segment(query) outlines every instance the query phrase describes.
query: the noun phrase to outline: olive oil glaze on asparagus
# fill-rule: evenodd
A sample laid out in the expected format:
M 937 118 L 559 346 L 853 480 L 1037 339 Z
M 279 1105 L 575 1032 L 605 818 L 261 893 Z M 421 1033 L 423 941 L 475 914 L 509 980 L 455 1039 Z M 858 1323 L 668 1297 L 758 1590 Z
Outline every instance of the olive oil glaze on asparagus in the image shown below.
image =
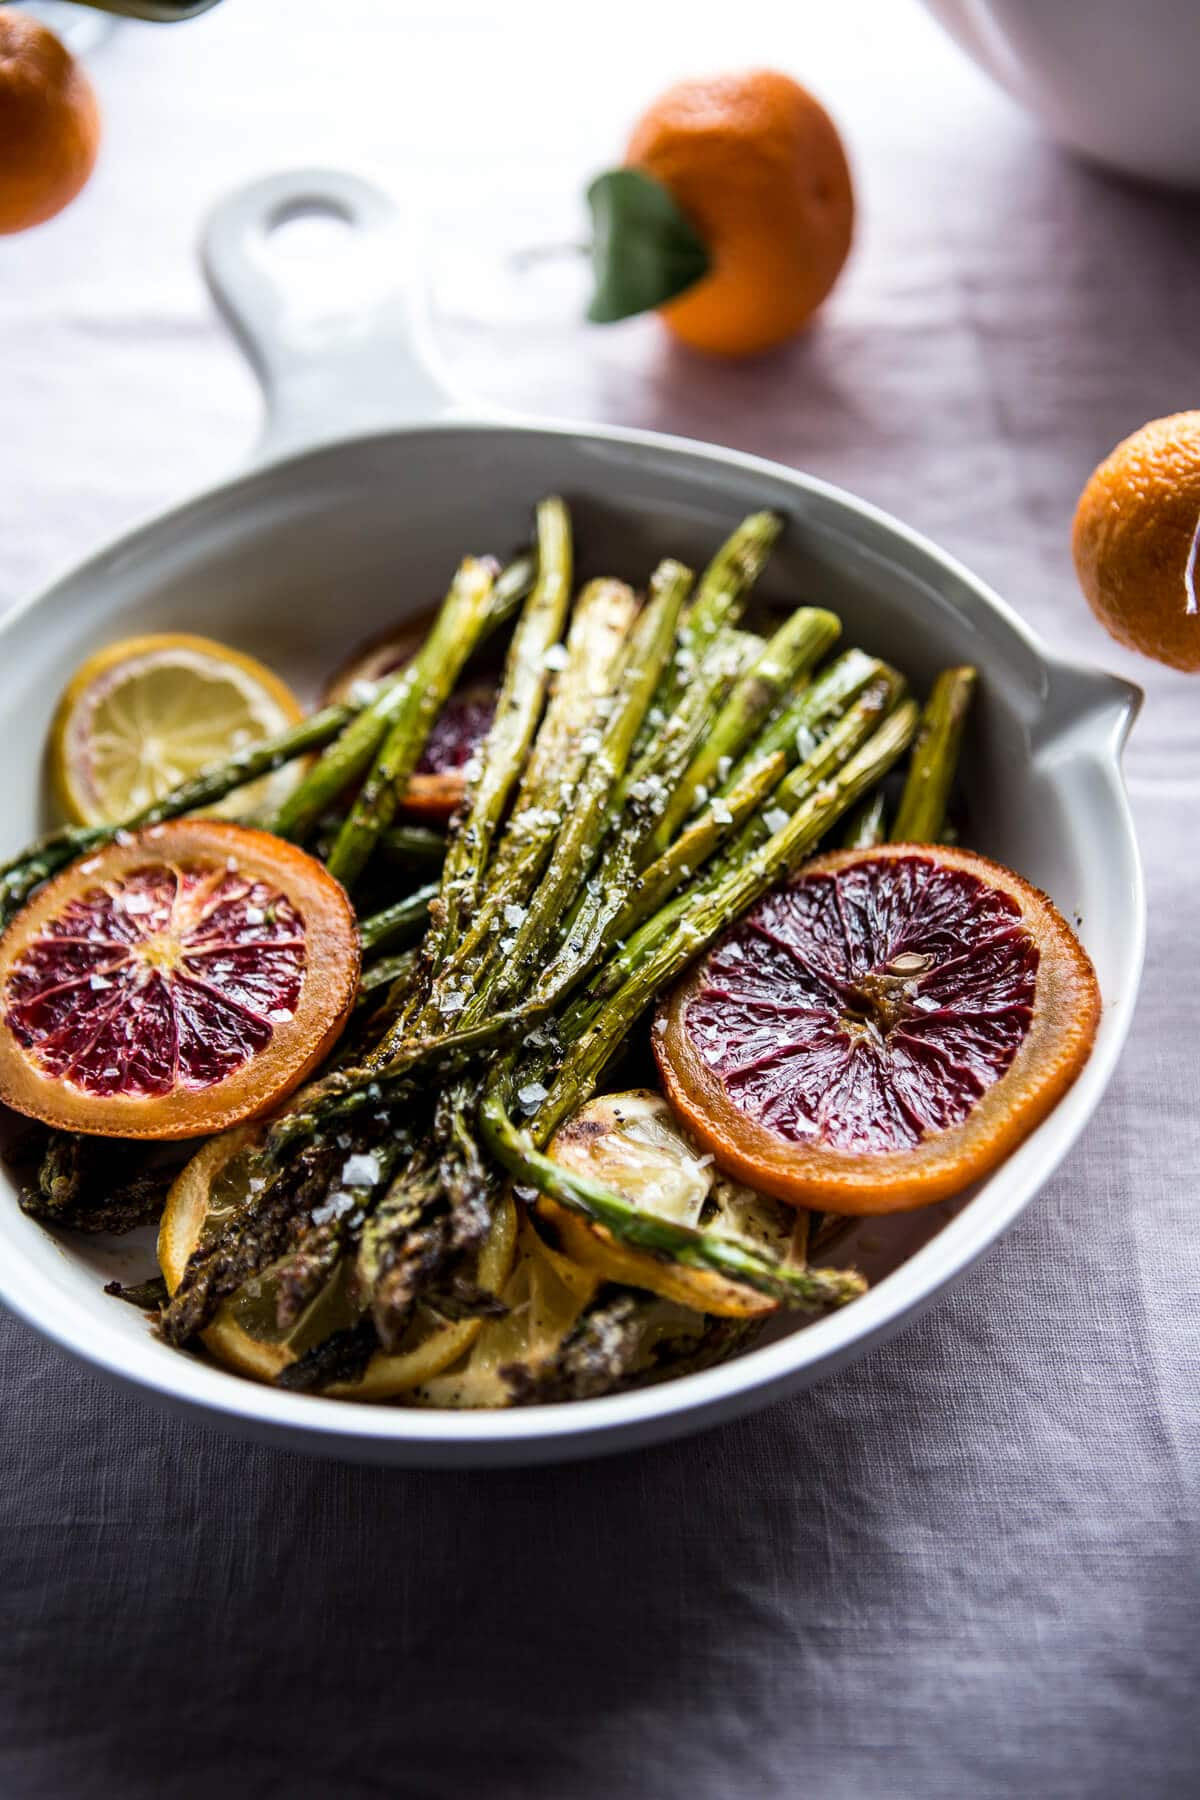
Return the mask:
M 168 1343 L 185 1346 L 249 1280 L 271 1296 L 283 1332 L 336 1280 L 351 1298 L 348 1318 L 285 1373 L 286 1385 L 319 1390 L 401 1342 L 419 1302 L 453 1318 L 498 1308 L 474 1281 L 476 1259 L 507 1184 L 526 1200 L 544 1192 L 643 1252 L 733 1278 L 809 1315 L 851 1301 L 865 1285 L 855 1272 L 784 1263 L 740 1239 L 666 1220 L 546 1156 L 555 1129 L 595 1093 L 652 1002 L 743 911 L 826 840 L 877 843 L 888 835 L 881 782 L 916 743 L 892 835 L 936 841 L 943 828 L 974 671 L 945 671 L 922 717 L 900 673 L 856 647 L 829 658 L 842 627 L 832 612 L 802 606 L 763 638 L 745 625 L 747 606 L 782 524 L 766 511 L 743 520 L 699 577 L 670 559 L 651 573 L 644 602 L 618 580 L 588 581 L 575 600 L 571 522 L 564 502 L 551 496 L 537 506 L 535 549 L 501 572 L 491 561 L 465 557 L 417 657 L 360 704 L 328 707 L 274 739 L 249 747 L 121 824 L 59 831 L 0 869 L 0 915 L 6 923 L 42 881 L 122 831 L 197 811 L 295 758 L 316 758 L 270 827 L 319 851 L 347 888 L 381 897 L 360 925 L 365 963 L 359 1009 L 330 1066 L 246 1151 L 247 1201 L 197 1247 L 158 1324 Z M 467 766 L 466 796 L 447 838 L 396 822 L 405 783 L 472 650 L 501 626 L 512 625 L 494 724 Z M 512 1371 L 514 1400 L 562 1399 L 607 1391 L 628 1378 L 645 1294 L 606 1286 L 549 1366 Z M 59 1134 L 29 1206 L 51 1216 L 59 1170 L 80 1160 Z M 331 1209 L 349 1155 L 375 1177 Z M 727 1354 L 745 1340 L 723 1320 L 702 1355 Z

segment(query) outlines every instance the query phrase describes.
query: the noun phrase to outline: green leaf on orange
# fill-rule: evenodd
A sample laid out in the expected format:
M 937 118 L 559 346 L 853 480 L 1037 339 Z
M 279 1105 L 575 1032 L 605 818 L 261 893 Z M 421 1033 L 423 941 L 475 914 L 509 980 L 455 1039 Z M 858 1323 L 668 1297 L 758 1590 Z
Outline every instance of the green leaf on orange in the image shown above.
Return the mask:
M 656 308 L 686 291 L 709 272 L 710 255 L 702 239 L 663 184 L 636 168 L 617 168 L 598 175 L 586 190 L 593 221 L 592 258 L 596 285 L 587 315 L 593 322 L 608 323 Z

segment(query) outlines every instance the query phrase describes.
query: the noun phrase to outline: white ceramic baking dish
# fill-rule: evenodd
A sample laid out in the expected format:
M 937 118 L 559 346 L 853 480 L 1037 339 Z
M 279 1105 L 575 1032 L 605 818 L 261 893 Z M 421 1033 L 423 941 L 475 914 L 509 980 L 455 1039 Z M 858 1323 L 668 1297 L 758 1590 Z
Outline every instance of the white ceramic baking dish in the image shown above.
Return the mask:
M 975 662 L 983 678 L 965 763 L 973 842 L 1043 886 L 1078 925 L 1099 973 L 1105 1013 L 1093 1054 L 1080 1080 L 1032 1138 L 972 1194 L 946 1207 L 861 1229 L 849 1248 L 875 1284 L 850 1308 L 776 1338 L 722 1366 L 639 1391 L 568 1405 L 473 1414 L 362 1406 L 271 1390 L 156 1342 L 139 1312 L 102 1295 L 103 1280 L 148 1272 L 146 1247 L 54 1236 L 21 1214 L 11 1190 L 0 1192 L 0 1297 L 36 1328 L 93 1367 L 175 1408 L 291 1449 L 397 1464 L 516 1464 L 616 1450 L 710 1425 L 804 1388 L 897 1331 L 965 1271 L 1018 1215 L 1068 1151 L 1103 1094 L 1128 1028 L 1143 954 L 1144 906 L 1138 856 L 1118 760 L 1140 696 L 1122 681 L 1053 659 L 1004 602 L 932 544 L 849 494 L 777 464 L 650 433 L 463 416 L 435 374 L 400 276 L 408 247 L 399 214 L 377 190 L 354 178 L 319 171 L 265 179 L 220 205 L 205 234 L 205 266 L 215 295 L 263 382 L 266 429 L 246 471 L 125 537 L 7 618 L 1 634 L 0 710 L 8 769 L 0 800 L 0 853 L 11 854 L 40 828 L 41 747 L 59 688 L 80 657 L 118 635 L 173 627 L 214 634 L 259 654 L 308 691 L 347 648 L 436 596 L 462 550 L 507 552 L 527 537 L 533 501 L 550 490 L 567 496 L 577 525 L 580 569 L 641 579 L 664 552 L 699 564 L 745 512 L 768 505 L 788 519 L 765 586 L 769 597 L 830 605 L 844 617 L 846 638 L 896 660 L 921 687 L 944 663 Z M 272 232 L 304 212 L 334 214 L 345 224 L 344 246 L 320 295 L 290 291 L 271 248 Z M 163 430 L 187 429 L 165 404 Z

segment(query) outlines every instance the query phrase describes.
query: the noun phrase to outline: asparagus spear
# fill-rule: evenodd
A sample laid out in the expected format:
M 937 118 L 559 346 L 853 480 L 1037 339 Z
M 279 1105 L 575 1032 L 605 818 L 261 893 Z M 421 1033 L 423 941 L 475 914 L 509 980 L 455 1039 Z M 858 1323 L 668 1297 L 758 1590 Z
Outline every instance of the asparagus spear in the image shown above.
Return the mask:
M 464 1020 L 476 1019 L 496 998 L 511 991 L 536 963 L 548 934 L 559 923 L 581 885 L 596 848 L 597 835 L 673 641 L 679 611 L 693 578 L 690 571 L 674 561 L 666 561 L 654 572 L 649 599 L 631 635 L 618 692 L 580 784 L 573 811 L 557 837 L 547 870 L 505 955 L 505 961 L 490 981 L 483 983 L 467 1003 Z
M 412 703 L 410 698 L 415 678 L 412 663 L 381 686 L 372 699 L 360 709 L 352 726 L 333 743 L 277 813 L 272 827 L 277 834 L 298 843 L 306 842 L 327 810 L 369 770 L 399 714 Z M 493 584 L 479 628 L 479 639 L 506 622 L 529 590 L 533 571 L 531 558 L 522 555 L 506 567 Z
M 659 856 L 667 849 L 679 828 L 698 802 L 698 791 L 719 785 L 741 751 L 757 737 L 759 730 L 787 692 L 819 661 L 840 634 L 840 622 L 833 613 L 804 607 L 795 612 L 772 637 L 735 686 L 668 803 L 651 840 L 652 855 Z
M 289 1392 L 319 1393 L 334 1385 L 355 1383 L 362 1378 L 378 1345 L 372 1322 L 366 1318 L 357 1324 L 335 1332 L 312 1347 L 274 1376 L 273 1385 Z
M 506 830 L 487 874 L 487 885 L 470 926 L 442 966 L 441 984 L 445 986 L 475 961 L 479 972 L 498 951 L 504 928 L 519 920 L 549 856 L 587 757 L 587 741 L 611 692 L 614 675 L 620 665 L 625 638 L 636 612 L 635 595 L 625 584 L 606 579 L 588 583 L 576 603 L 566 646 L 567 660 L 538 731 Z
M 769 804 L 753 814 L 735 838 L 708 866 L 701 878 L 679 892 L 645 920 L 588 983 L 564 1016 L 563 1028 L 568 1040 L 580 1030 L 597 1005 L 614 993 L 660 943 L 687 918 L 698 894 L 740 868 L 771 833 L 770 826 L 790 815 L 811 796 L 820 793 L 867 740 L 898 693 L 901 678 L 886 670 L 830 729 L 802 763 L 792 770 L 769 796 Z
M 726 870 L 769 836 L 778 811 L 792 812 L 817 791 L 851 754 L 856 753 L 883 719 L 898 704 L 906 685 L 903 675 L 881 664 L 882 673 L 826 732 L 810 755 L 785 776 L 771 797 L 771 805 L 752 817 L 738 838 L 724 852 L 720 866 Z
M 626 1289 L 605 1292 L 600 1300 L 594 1302 L 546 1361 L 508 1364 L 499 1370 L 515 1404 L 551 1403 L 590 1398 L 609 1393 L 632 1376 L 642 1345 L 646 1320 L 655 1304 L 648 1296 Z
M 977 671 L 968 665 L 943 670 L 937 678 L 923 715 L 903 794 L 891 834 L 893 842 L 937 842 L 944 827 L 946 804 L 957 766 L 964 727 L 977 679 Z
M 406 1145 L 404 1138 L 396 1138 L 373 1147 L 374 1178 L 365 1185 L 356 1183 L 352 1193 L 353 1207 L 322 1212 L 320 1217 L 303 1228 L 296 1243 L 266 1271 L 274 1291 L 276 1328 L 282 1333 L 288 1333 L 333 1275 L 363 1214 L 370 1209 L 374 1196 L 385 1189 L 397 1162 L 404 1156 Z
M 657 860 L 650 864 L 637 879 L 624 908 L 615 921 L 611 935 L 617 939 L 625 938 L 660 907 L 691 874 L 705 864 L 715 851 L 759 809 L 786 772 L 786 759 L 781 750 L 753 764 L 722 798 L 710 802 Z
M 496 1180 L 466 1124 L 463 1107 L 474 1102 L 473 1089 L 442 1095 L 431 1143 L 393 1185 L 366 1221 L 359 1247 L 356 1275 L 359 1292 L 370 1295 L 376 1330 L 385 1349 L 396 1350 L 409 1321 L 414 1304 L 431 1280 L 481 1246 L 490 1228 Z
M 305 1144 L 297 1158 L 210 1238 L 202 1238 L 190 1256 L 177 1288 L 161 1315 L 160 1330 L 167 1343 L 181 1349 L 210 1321 L 222 1300 L 288 1249 L 299 1224 L 327 1192 L 335 1159 L 343 1153 L 326 1141 Z
M 610 696 L 627 637 L 638 611 L 637 598 L 628 584 L 606 577 L 588 582 L 574 604 L 565 646 L 565 659 L 531 752 L 510 817 L 489 872 L 490 889 L 517 863 L 525 864 L 531 839 L 541 848 L 548 811 L 561 824 L 561 810 L 587 758 L 580 741 L 595 724 L 596 707 Z
M 269 1130 L 260 1154 L 263 1165 L 279 1166 L 307 1144 L 321 1138 L 334 1124 L 339 1124 L 368 1108 L 403 1103 L 414 1091 L 413 1073 L 419 1070 L 427 1080 L 444 1073 L 456 1074 L 480 1050 L 491 1050 L 509 1040 L 526 1024 L 520 1011 L 497 1011 L 477 1022 L 430 1037 L 409 1037 L 400 1032 L 385 1056 L 366 1065 L 334 1070 L 314 1088 L 306 1089 L 303 1102 L 279 1115 Z
M 747 516 L 721 546 L 702 575 L 680 632 L 680 647 L 658 703 L 665 716 L 674 711 L 697 669 L 720 631 L 736 623 L 782 529 L 782 520 L 775 514 L 765 511 Z
M 570 599 L 573 554 L 569 513 L 560 498 L 544 499 L 537 508 L 538 575 L 513 637 L 495 720 L 479 753 L 480 773 L 470 787 L 466 817 L 452 836 L 443 870 L 441 912 L 430 954 L 436 963 L 457 940 L 462 921 L 470 918 L 480 893 L 493 840 L 515 789 L 541 713 L 548 680 L 546 657 L 560 638 Z
M 480 637 L 494 586 L 493 566 L 469 556 L 463 560 L 428 637 L 406 671 L 383 743 L 340 831 L 327 861 L 330 872 L 351 889 L 371 856 L 381 833 L 391 824 L 402 793 L 419 760 L 431 728 L 454 687 L 463 666 Z
M 601 830 L 599 868 L 577 897 L 556 957 L 544 971 L 534 997 L 538 1005 L 564 992 L 591 963 L 609 937 L 636 883 L 638 865 L 644 860 L 655 823 L 737 669 L 749 659 L 744 634 L 730 631 L 717 634 L 702 670 L 670 720 L 649 745 L 639 765 L 620 783 L 613 801 L 608 831 Z
M 655 820 L 661 813 L 708 731 L 733 683 L 762 650 L 762 641 L 757 636 L 729 628 L 715 634 L 672 713 L 650 738 L 621 781 L 614 800 L 617 813 L 634 801 L 643 805 L 649 799 Z
M 392 946 L 398 941 L 409 936 L 426 923 L 430 904 L 438 892 L 437 884 L 430 884 L 359 922 L 359 937 L 364 956 Z
M 481 1131 L 487 1146 L 518 1183 L 533 1187 L 607 1227 L 621 1241 L 687 1266 L 708 1269 L 757 1289 L 795 1310 L 818 1311 L 846 1304 L 865 1292 L 866 1282 L 853 1271 L 795 1268 L 777 1263 L 734 1238 L 670 1221 L 637 1208 L 615 1190 L 553 1161 L 534 1146 L 528 1131 L 518 1129 L 509 1116 L 504 1095 L 497 1086 L 487 1094 L 480 1111 Z
M 881 673 L 885 665 L 857 648 L 844 652 L 805 689 L 788 701 L 741 757 L 724 784 L 723 792 L 744 775 L 751 762 L 782 749 L 790 763 L 805 760 L 815 747 L 822 730 L 839 717 Z
M 528 1002 L 532 1011 L 547 1009 L 566 995 L 594 964 L 599 952 L 629 935 L 641 921 L 657 912 L 674 891 L 708 860 L 715 850 L 761 806 L 786 770 L 785 758 L 778 752 L 751 770 L 726 799 L 716 799 L 674 843 L 669 851 L 638 875 L 633 850 L 628 841 L 621 842 L 602 878 L 591 882 L 582 907 L 578 907 L 553 960 L 544 968 Z

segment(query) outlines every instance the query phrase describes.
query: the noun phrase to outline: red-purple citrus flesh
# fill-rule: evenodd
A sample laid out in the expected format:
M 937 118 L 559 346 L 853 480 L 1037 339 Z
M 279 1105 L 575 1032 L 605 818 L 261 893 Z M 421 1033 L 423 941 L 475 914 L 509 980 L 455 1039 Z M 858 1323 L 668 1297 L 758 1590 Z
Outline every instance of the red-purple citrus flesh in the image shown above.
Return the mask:
M 202 1089 L 223 1078 L 269 1044 L 277 1026 L 293 1019 L 306 960 L 305 928 L 297 911 L 278 889 L 227 870 L 217 872 L 152 864 L 131 872 L 119 888 L 92 886 L 51 919 L 14 962 L 4 995 L 4 1020 L 43 1071 L 95 1094 L 164 1094 L 178 1085 Z
M 495 718 L 497 694 L 494 686 L 480 682 L 453 693 L 434 724 L 417 767 L 417 774 L 439 774 L 463 768 L 488 732 Z
M 264 833 L 211 821 L 180 821 L 110 846 L 64 872 L 36 895 L 0 940 L 0 1095 L 18 1109 L 65 1128 L 123 1135 L 184 1136 L 260 1112 L 300 1080 L 331 1042 L 353 1001 L 358 969 L 357 932 L 346 896 L 319 863 Z
M 817 1201 L 835 1211 L 870 1211 L 920 1205 L 967 1183 L 1029 1131 L 1082 1065 L 1094 1032 L 1099 1000 L 1086 954 L 1048 900 L 1005 869 L 966 852 L 896 846 L 825 857 L 764 899 L 715 946 L 669 1002 L 656 1046 L 668 1091 L 719 1161 L 742 1179 L 786 1199 Z

